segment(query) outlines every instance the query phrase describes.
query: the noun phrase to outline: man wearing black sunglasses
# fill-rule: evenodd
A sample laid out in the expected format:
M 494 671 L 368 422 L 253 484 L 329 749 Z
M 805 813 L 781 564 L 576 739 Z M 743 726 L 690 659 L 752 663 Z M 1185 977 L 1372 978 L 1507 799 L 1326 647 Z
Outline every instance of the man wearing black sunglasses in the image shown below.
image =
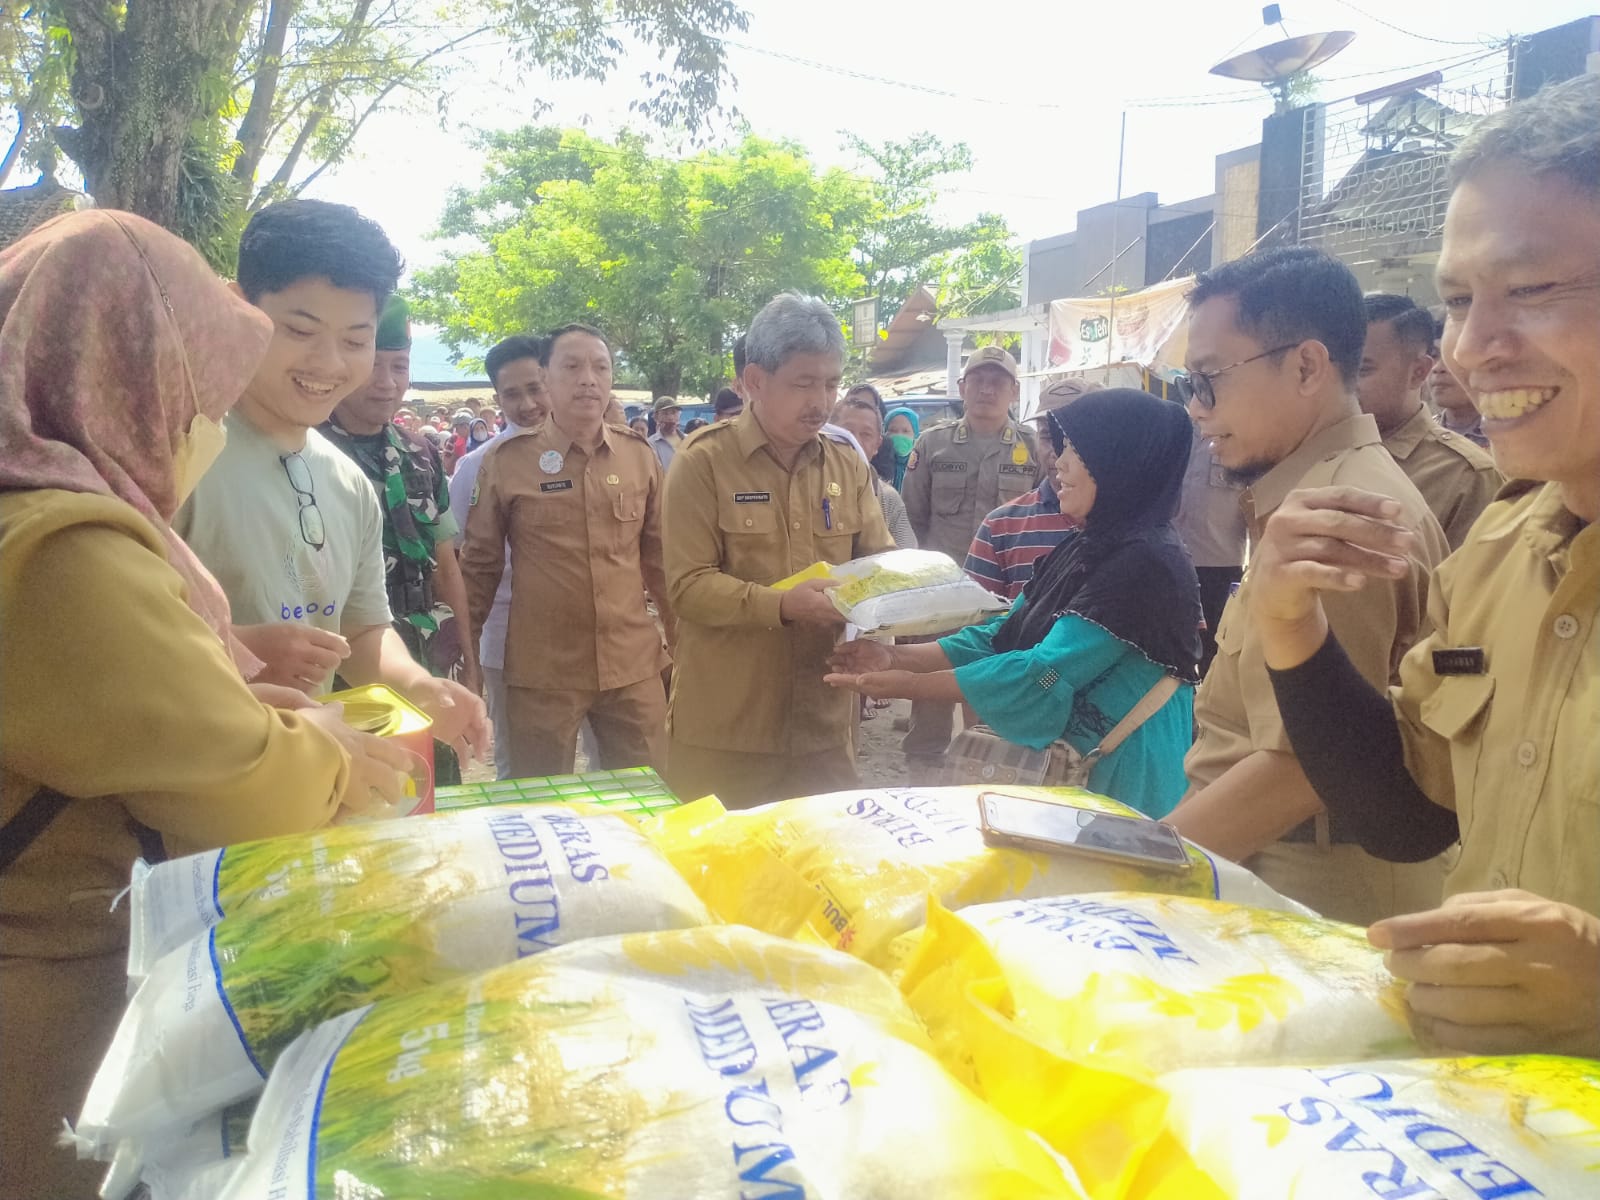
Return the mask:
M 1416 535 L 1416 548 L 1400 574 L 1329 602 L 1329 619 L 1361 672 L 1375 686 L 1384 686 L 1422 628 L 1429 575 L 1447 551 L 1441 529 L 1423 499 L 1383 446 L 1374 420 L 1360 411 L 1355 392 L 1367 322 L 1360 287 L 1346 266 L 1310 248 L 1266 250 L 1202 274 L 1192 294 L 1186 372 L 1181 380 L 1192 416 L 1218 464 L 1247 485 L 1240 502 L 1255 547 L 1267 519 L 1296 488 L 1339 483 L 1393 498 L 1401 507 L 1400 523 Z M 1190 791 L 1169 819 L 1189 839 L 1251 867 L 1275 888 L 1334 918 L 1362 922 L 1437 904 L 1442 886 L 1442 864 L 1390 865 L 1365 854 L 1350 831 L 1328 821 L 1286 737 L 1251 614 L 1252 584 L 1249 569 L 1218 622 L 1216 657 L 1195 702 L 1198 739 L 1186 762 Z

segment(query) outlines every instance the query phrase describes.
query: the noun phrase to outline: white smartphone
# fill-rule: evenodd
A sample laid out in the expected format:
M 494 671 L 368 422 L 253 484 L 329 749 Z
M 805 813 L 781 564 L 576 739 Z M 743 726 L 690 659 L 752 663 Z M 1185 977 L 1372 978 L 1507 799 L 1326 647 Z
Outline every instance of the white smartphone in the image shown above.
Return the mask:
M 1052 852 L 1067 851 L 1146 868 L 1173 871 L 1185 870 L 1190 864 L 1183 838 L 1170 826 L 1154 820 L 1110 814 L 1029 797 L 987 791 L 979 796 L 980 822 L 987 842 Z

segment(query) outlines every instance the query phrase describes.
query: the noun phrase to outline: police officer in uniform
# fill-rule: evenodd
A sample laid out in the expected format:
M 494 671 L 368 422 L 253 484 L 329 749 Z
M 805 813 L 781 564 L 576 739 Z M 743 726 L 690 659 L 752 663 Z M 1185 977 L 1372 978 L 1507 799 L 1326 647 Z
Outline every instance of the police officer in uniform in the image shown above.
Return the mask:
M 666 565 L 670 600 L 681 624 L 672 687 L 667 781 L 686 800 L 713 793 L 731 807 L 848 788 L 858 784 L 850 735 L 855 698 L 822 682 L 844 621 L 818 579 L 782 591 L 772 586 L 818 562 L 839 563 L 893 548 L 864 455 L 824 433 L 842 374 L 844 346 L 837 319 L 822 301 L 786 293 L 759 312 L 747 336 L 748 360 L 742 375 L 749 404 L 739 417 L 710 426 L 688 437 L 666 478 Z
M 1040 473 L 1034 432 L 1011 417 L 1020 392 L 1017 362 L 1003 348 L 990 345 L 971 353 L 959 383 L 965 413 L 959 421 L 931 428 L 921 436 L 908 462 L 902 492 L 918 546 L 940 551 L 963 563 L 973 539 L 987 514 L 1036 487 Z M 954 706 L 946 702 L 918 701 L 912 703 L 911 727 L 902 745 L 912 783 L 928 782 L 935 778 L 953 733 Z
M 578 324 L 557 329 L 542 346 L 550 413 L 542 426 L 499 441 L 485 454 L 469 513 L 462 561 L 474 642 L 489 615 L 510 548 L 512 584 L 504 668 L 513 778 L 571 773 L 579 727 L 586 717 L 597 741 L 598 769 L 665 765 L 666 697 L 661 676 L 669 661 L 645 599 L 647 591 L 656 602 L 670 643 L 675 625 L 666 598 L 661 525 L 662 471 L 648 442 L 633 430 L 603 421 L 611 395 L 611 350 L 599 331 Z

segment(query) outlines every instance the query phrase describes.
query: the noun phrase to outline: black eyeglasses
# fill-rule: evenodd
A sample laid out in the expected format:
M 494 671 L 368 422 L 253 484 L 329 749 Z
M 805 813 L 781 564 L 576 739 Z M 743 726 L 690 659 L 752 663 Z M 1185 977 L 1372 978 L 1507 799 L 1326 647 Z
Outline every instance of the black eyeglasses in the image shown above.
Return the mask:
M 1216 401 L 1214 382 L 1220 376 L 1239 367 L 1293 349 L 1301 343 L 1295 342 L 1264 351 L 1211 372 L 1179 371 L 1175 373 L 1173 381 L 1184 403 L 1188 402 L 1191 398 L 1207 409 L 1214 409 Z
M 325 544 L 325 525 L 313 491 L 313 479 L 308 466 L 302 456 L 298 452 L 287 455 L 280 455 L 280 461 L 297 496 L 300 531 L 303 539 L 312 549 L 321 550 Z

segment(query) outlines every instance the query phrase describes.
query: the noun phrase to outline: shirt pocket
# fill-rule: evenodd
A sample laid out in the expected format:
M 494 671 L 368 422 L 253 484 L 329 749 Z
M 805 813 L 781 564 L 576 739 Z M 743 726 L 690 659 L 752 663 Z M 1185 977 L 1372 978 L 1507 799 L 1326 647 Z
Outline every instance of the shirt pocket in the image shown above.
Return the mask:
M 620 486 L 608 489 L 612 492 L 612 511 L 614 518 L 614 538 L 618 550 L 626 550 L 638 544 L 641 534 L 645 509 L 645 494 L 637 484 L 625 483 Z
M 929 465 L 934 472 L 931 490 L 931 502 L 933 513 L 943 517 L 953 517 L 962 514 L 966 508 L 969 485 L 969 471 L 939 470 L 939 463 Z
M 723 544 L 723 572 L 736 578 L 763 585 L 775 583 L 789 573 L 783 569 L 788 559 L 786 542 L 779 527 L 778 514 L 774 505 L 769 502 L 742 504 L 730 503 L 719 507 L 718 524 Z
M 836 564 L 850 561 L 855 555 L 855 542 L 863 526 L 863 515 L 852 498 L 836 497 L 830 499 L 826 516 L 819 506 L 813 518 L 812 537 L 818 560 Z
M 1466 837 L 1474 817 L 1474 798 L 1479 760 L 1487 716 L 1495 689 L 1495 680 L 1490 674 L 1442 676 L 1435 690 L 1423 702 L 1419 713 L 1423 726 L 1449 744 L 1456 810 L 1462 837 Z
M 1001 503 L 1008 503 L 1027 493 L 1035 487 L 1035 466 L 1031 463 L 1022 468 L 1010 463 L 1003 463 L 1000 468 L 998 480 L 998 492 Z

